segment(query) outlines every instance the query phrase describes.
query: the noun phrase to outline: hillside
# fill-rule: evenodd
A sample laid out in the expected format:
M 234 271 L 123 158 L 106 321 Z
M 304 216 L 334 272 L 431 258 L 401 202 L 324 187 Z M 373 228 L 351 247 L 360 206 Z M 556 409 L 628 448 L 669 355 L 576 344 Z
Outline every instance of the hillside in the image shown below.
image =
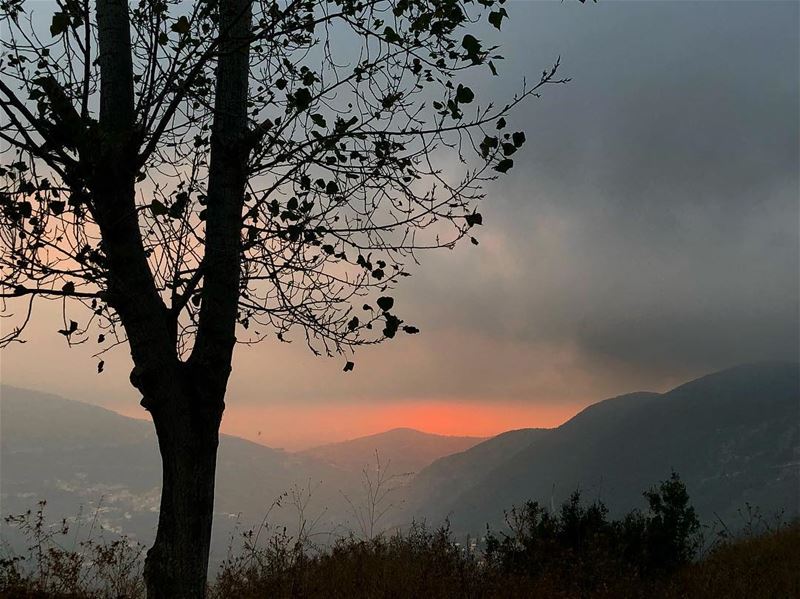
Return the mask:
M 616 514 L 642 505 L 641 490 L 677 470 L 686 482 L 697 509 L 706 522 L 720 518 L 733 528 L 741 524 L 737 511 L 748 503 L 770 513 L 784 509 L 787 517 L 797 517 L 800 479 L 800 371 L 797 364 L 770 363 L 741 366 L 703 377 L 663 394 L 635 393 L 594 404 L 557 429 L 519 434 L 520 443 L 495 453 L 496 440 L 487 441 L 462 454 L 440 460 L 423 470 L 408 490 L 407 518 L 424 518 L 435 522 L 449 516 L 454 529 L 479 535 L 487 523 L 499 524 L 504 509 L 530 498 L 546 503 L 559 502 L 578 487 L 589 498 L 601 497 Z M 481 459 L 483 452 L 494 455 L 488 467 Z
M 344 470 L 359 472 L 366 467 L 374 467 L 376 463 L 376 452 L 382 464 L 395 474 L 418 472 L 439 458 L 464 451 L 486 440 L 479 437 L 453 436 L 439 435 L 408 428 L 398 428 L 387 431 L 342 442 L 323 445 L 301 452 L 301 454 L 315 458 Z
M 607 400 L 591 406 L 557 429 L 523 429 L 509 432 L 476 444 L 477 439 L 444 437 L 403 429 L 292 454 L 223 434 L 220 445 L 214 542 L 217 559 L 225 552 L 230 534 L 239 521 L 244 529 L 260 521 L 278 496 L 295 488 L 312 495 L 304 509 L 307 517 L 316 521 L 316 532 L 345 531 L 353 525 L 353 510 L 344 495 L 358 503 L 362 494 L 360 470 L 377 450 L 392 472 L 421 470 L 393 503 L 402 503 L 403 511 L 390 519 L 401 524 L 420 517 L 438 525 L 448 516 L 455 531 L 483 534 L 487 522 L 498 525 L 506 508 L 530 498 L 558 503 L 579 486 L 589 500 L 600 496 L 616 515 L 642 504 L 641 491 L 677 469 L 686 483 L 695 505 L 706 522 L 720 517 L 733 529 L 742 523 L 735 511 L 749 503 L 768 513 L 784 508 L 788 517 L 797 516 L 800 479 L 800 372 L 797 364 L 757 364 L 727 370 L 695 380 L 664 394 L 636 393 Z M 151 424 L 94 406 L 45 394 L 4 386 L 0 391 L 0 501 L 3 515 L 22 512 L 45 498 L 50 521 L 94 512 L 99 506 L 98 520 L 105 528 L 131 534 L 145 543 L 151 542 L 158 511 L 160 479 L 159 456 Z M 270 513 L 270 524 L 297 526 L 297 512 L 290 497 Z M 421 468 L 425 462 L 450 451 L 457 451 Z
M 99 523 L 107 530 L 123 532 L 147 544 L 153 539 L 160 496 L 160 459 L 152 423 L 127 417 L 101 407 L 48 394 L 4 385 L 0 389 L 0 511 L 5 515 L 21 513 L 35 507 L 39 500 L 47 500 L 48 521 L 82 515 L 89 520 L 97 513 Z M 376 449 L 392 474 L 421 469 L 439 457 L 462 450 L 480 442 L 479 438 L 438 436 L 408 429 L 398 429 L 299 453 L 284 452 L 228 435 L 221 435 L 216 488 L 214 543 L 217 560 L 223 556 L 234 528 L 245 529 L 259 524 L 275 500 L 297 488 L 302 501 L 306 501 L 305 517 L 316 522 L 316 532 L 347 531 L 352 526 L 353 509 L 348 500 L 358 506 L 363 498 L 361 468 L 374 465 Z M 294 497 L 282 498 L 281 507 L 270 510 L 270 522 L 273 526 L 288 525 L 290 535 L 298 523 Z
M 36 506 L 37 500 L 46 500 L 49 521 L 72 517 L 82 512 L 91 518 L 98 507 L 98 520 L 106 529 L 125 533 L 149 544 L 154 536 L 160 492 L 160 459 L 152 424 L 146 421 L 129 418 L 96 406 L 51 395 L 2 385 L 0 396 L 0 499 L 3 515 L 15 514 Z M 346 523 L 350 514 L 341 492 L 357 497 L 360 481 L 310 456 L 295 455 L 223 434 L 220 441 L 214 535 L 218 558 L 222 556 L 237 522 L 245 528 L 259 523 L 277 497 L 295 487 L 313 490 L 306 514 L 313 518 L 325 514 L 318 526 L 328 529 Z M 297 515 L 290 500 L 270 513 L 273 525 L 297 523 Z
M 468 489 L 479 483 L 486 475 L 512 456 L 528 446 L 543 435 L 549 433 L 548 429 L 529 428 L 505 432 L 461 452 L 441 458 L 419 472 L 407 490 L 407 500 L 420 505 L 424 502 L 434 505 L 443 505 L 452 499 L 453 489 Z

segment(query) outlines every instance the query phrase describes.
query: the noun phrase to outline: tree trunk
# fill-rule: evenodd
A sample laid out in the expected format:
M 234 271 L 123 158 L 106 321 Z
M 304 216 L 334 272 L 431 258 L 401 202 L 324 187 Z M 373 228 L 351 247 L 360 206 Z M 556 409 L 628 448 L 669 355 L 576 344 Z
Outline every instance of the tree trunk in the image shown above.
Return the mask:
M 90 183 L 108 262 L 107 300 L 119 316 L 127 334 L 134 365 L 130 382 L 143 394 L 142 405 L 152 413 L 162 459 L 162 493 L 156 542 L 147 554 L 144 573 L 148 599 L 201 599 L 205 595 L 213 513 L 215 473 L 219 429 L 234 345 L 239 293 L 242 211 L 247 174 L 247 109 L 252 0 L 221 0 L 219 4 L 221 41 L 218 55 L 214 121 L 211 143 L 201 305 L 195 343 L 190 358 L 182 364 L 176 354 L 174 317 L 165 306 L 156 287 L 142 243 L 135 202 L 135 165 L 140 136 L 135 123 L 129 13 L 127 0 L 97 0 L 100 79 L 100 147 L 93 155 Z
M 174 380 L 161 382 L 157 397 L 149 404 L 156 430 L 162 461 L 162 488 L 158 528 L 155 543 L 147 554 L 144 573 L 148 599 L 198 599 L 205 596 L 214 500 L 215 472 L 218 442 L 218 431 L 224 405 L 221 397 L 210 397 L 207 392 L 198 389 L 186 371 Z
M 249 54 L 251 31 L 251 0 L 222 0 L 219 5 L 219 23 L 221 40 L 216 71 L 216 84 L 213 125 L 211 139 L 206 218 L 203 294 L 196 343 L 190 360 L 201 369 L 230 365 L 235 341 L 235 331 L 238 309 L 242 245 L 241 241 L 242 213 L 247 177 L 247 163 L 249 154 L 247 108 L 249 73 Z

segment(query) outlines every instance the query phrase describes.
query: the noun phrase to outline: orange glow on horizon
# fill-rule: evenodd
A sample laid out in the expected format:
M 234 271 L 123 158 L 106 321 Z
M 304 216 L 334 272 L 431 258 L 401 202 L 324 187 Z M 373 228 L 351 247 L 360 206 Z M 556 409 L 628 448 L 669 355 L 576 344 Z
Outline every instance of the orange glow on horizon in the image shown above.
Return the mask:
M 244 438 L 274 448 L 281 448 L 293 451 L 378 433 L 397 428 L 406 427 L 440 435 L 490 437 L 509 430 L 524 428 L 552 428 L 560 425 L 586 407 L 587 403 L 555 404 L 503 401 L 460 401 L 452 400 L 375 402 L 371 404 L 359 402 L 294 405 L 265 403 L 257 406 L 250 404 L 236 405 L 235 400 L 227 405 L 221 428 L 223 433 Z M 147 418 L 141 409 L 119 410 L 124 415 L 140 419 Z
M 581 410 L 586 404 L 534 404 L 530 402 L 490 401 L 485 402 L 436 400 L 430 401 L 402 401 L 366 403 L 359 402 L 294 405 L 279 404 L 249 405 L 236 405 L 235 400 L 226 409 L 221 431 L 274 447 L 281 447 L 293 450 L 373 434 L 400 427 L 408 427 L 436 434 L 487 437 L 509 430 L 532 427 L 550 428 L 560 425 Z

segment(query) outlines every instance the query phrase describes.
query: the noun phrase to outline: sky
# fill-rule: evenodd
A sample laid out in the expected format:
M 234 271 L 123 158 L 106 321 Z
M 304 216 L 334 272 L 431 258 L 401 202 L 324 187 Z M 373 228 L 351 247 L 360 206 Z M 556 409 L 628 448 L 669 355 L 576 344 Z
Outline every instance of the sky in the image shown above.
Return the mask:
M 509 98 L 526 76 L 532 81 L 559 56 L 568 85 L 548 88 L 542 98 L 523 105 L 509 121 L 528 138 L 509 175 L 487 187 L 479 247 L 469 244 L 429 254 L 395 294 L 406 318 L 423 332 L 357 351 L 354 372 L 342 373 L 343 359 L 314 358 L 301 343 L 237 348 L 222 430 L 277 447 L 294 449 L 404 426 L 448 434 L 488 435 L 526 426 L 555 426 L 592 402 L 635 390 L 664 390 L 694 377 L 747 361 L 798 359 L 800 298 L 799 77 L 800 2 L 751 2 L 525 2 L 511 0 L 507 6 L 510 18 L 494 38 L 504 46 L 500 77 L 474 82 L 477 97 Z M 67 348 L 61 335 L 60 308 L 52 304 L 39 314 L 22 343 L 1 351 L 0 378 L 5 383 L 53 392 L 146 418 L 128 381 L 131 361 L 123 347 L 106 356 L 106 370 L 98 376 L 90 347 Z

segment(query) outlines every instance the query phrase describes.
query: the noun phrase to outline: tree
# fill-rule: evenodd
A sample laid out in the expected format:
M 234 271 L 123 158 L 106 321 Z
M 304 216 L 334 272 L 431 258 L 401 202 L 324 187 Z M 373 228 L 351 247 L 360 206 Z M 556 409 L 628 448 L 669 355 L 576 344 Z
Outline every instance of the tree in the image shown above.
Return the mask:
M 397 316 L 391 291 L 423 250 L 453 246 L 483 220 L 476 208 L 484 183 L 509 170 L 526 136 L 507 127 L 506 116 L 514 106 L 558 80 L 557 64 L 503 105 L 480 104 L 468 84 L 469 71 L 497 74 L 497 51 L 475 37 L 502 25 L 508 15 L 500 0 L 258 0 L 139 1 L 105 0 L 59 0 L 56 14 L 30 14 L 25 0 L 2 0 L 3 53 L 0 59 L 0 143 L 4 144 L 0 178 L 0 292 L 3 314 L 20 319 L 1 338 L 3 347 L 21 339 L 39 301 L 64 302 L 64 328 L 57 332 L 70 344 L 97 341 L 100 355 L 115 345 L 128 344 L 134 367 L 129 377 L 154 421 L 162 460 L 163 484 L 156 542 L 148 553 L 145 574 L 149 597 L 199 597 L 204 594 L 211 529 L 218 434 L 235 343 L 302 339 L 315 354 L 350 356 L 355 347 L 419 331 Z
M 669 570 L 690 562 L 696 555 L 701 543 L 700 533 L 701 526 L 695 510 L 691 504 L 688 492 L 685 485 L 677 473 L 673 471 L 668 479 L 643 494 L 648 503 L 649 513 L 646 522 L 647 558 L 649 567 L 658 569 Z

